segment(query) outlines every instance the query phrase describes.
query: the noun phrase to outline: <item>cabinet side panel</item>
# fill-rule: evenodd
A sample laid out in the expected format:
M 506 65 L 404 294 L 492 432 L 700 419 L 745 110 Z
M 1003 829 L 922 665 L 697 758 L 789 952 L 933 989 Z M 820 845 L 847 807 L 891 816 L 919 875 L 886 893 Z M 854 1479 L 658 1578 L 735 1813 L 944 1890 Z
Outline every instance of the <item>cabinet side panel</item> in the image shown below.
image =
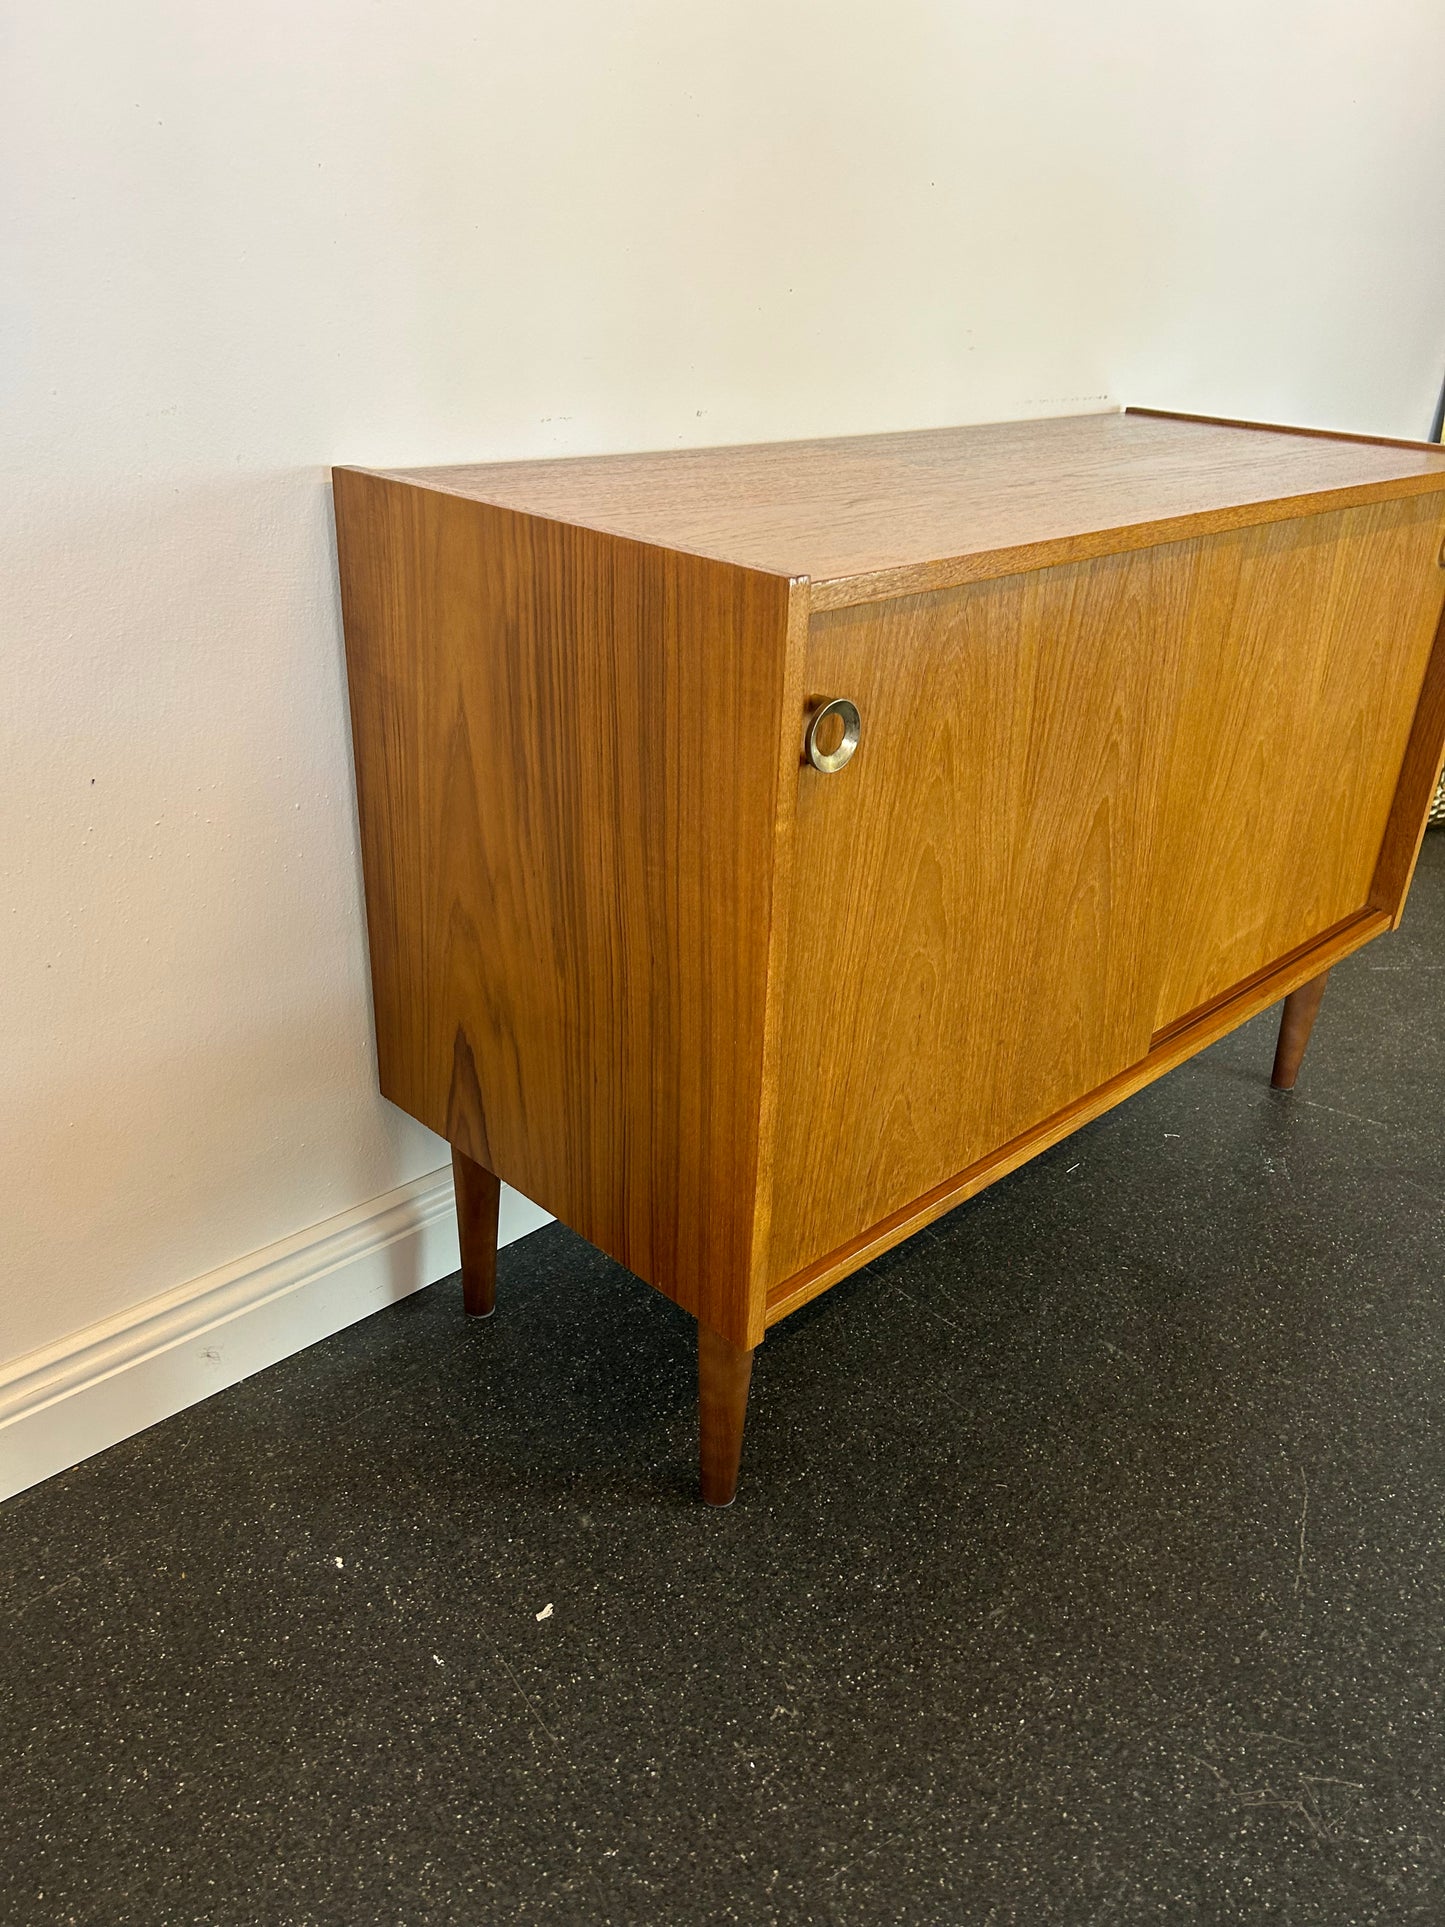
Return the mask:
M 343 471 L 337 475 L 338 516 L 382 1084 L 387 1096 L 738 1344 L 761 1334 L 761 1292 L 750 1285 L 788 581 L 427 490 Z

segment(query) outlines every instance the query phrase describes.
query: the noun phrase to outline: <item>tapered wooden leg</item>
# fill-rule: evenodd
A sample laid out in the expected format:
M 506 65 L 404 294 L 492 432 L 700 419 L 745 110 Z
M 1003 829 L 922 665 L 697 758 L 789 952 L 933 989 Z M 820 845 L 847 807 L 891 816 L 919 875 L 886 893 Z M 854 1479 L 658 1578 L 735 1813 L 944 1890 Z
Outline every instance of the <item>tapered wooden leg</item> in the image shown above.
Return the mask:
M 452 1153 L 465 1311 L 472 1316 L 487 1317 L 494 1311 L 500 1179 L 455 1147 Z
M 704 1502 L 714 1506 L 728 1506 L 736 1493 L 754 1348 L 740 1348 L 700 1323 L 698 1331 L 701 1491 Z
M 1307 1044 L 1324 995 L 1329 973 L 1325 972 L 1293 992 L 1285 999 L 1272 1077 L 1273 1088 L 1288 1090 L 1294 1087 Z

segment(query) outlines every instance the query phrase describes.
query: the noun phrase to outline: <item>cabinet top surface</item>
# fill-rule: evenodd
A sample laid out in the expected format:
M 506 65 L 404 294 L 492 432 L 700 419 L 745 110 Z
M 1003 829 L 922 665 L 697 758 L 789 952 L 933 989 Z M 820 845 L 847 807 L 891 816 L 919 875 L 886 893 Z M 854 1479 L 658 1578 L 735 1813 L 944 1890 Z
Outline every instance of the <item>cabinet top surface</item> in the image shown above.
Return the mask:
M 1156 541 L 1247 521 L 1260 504 L 1298 503 L 1301 512 L 1364 499 L 1445 487 L 1445 449 L 1129 412 L 831 439 L 371 473 L 555 520 L 819 583 L 872 576 L 901 578 L 938 560 L 1024 552 L 1030 562 L 1099 550 L 1108 532 L 1148 529 Z

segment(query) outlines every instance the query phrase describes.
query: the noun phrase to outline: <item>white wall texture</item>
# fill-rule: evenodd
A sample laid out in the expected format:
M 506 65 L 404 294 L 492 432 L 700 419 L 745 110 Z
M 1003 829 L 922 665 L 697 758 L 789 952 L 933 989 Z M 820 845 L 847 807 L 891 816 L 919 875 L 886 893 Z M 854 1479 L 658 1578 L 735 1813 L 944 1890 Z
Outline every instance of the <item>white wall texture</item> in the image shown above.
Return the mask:
M 140 0 L 24 6 L 5 8 L 0 148 L 5 194 L 0 852 L 0 1364 L 433 1171 L 445 1148 L 376 1097 L 326 465 L 487 459 L 872 430 L 1075 411 L 1118 400 L 1422 436 L 1445 362 L 1445 17 L 1436 0 L 1101 0 L 753 0 L 679 6 L 676 0 Z

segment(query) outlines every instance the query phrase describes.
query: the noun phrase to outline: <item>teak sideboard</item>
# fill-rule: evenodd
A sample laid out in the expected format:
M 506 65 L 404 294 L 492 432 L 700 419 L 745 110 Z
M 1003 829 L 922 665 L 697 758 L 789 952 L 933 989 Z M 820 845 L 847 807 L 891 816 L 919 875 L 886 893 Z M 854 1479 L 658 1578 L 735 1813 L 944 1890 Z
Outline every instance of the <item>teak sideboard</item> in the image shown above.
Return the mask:
M 1445 748 L 1445 453 L 1433 446 L 1139 412 L 803 443 L 406 471 L 337 470 L 334 478 L 381 1090 L 453 1146 L 467 1309 L 492 1309 L 499 1181 L 504 1179 L 698 1318 L 703 1495 L 716 1504 L 734 1495 L 753 1350 L 771 1323 L 1264 1008 L 1286 998 L 1275 1082 L 1292 1084 L 1329 967 L 1399 920 Z

